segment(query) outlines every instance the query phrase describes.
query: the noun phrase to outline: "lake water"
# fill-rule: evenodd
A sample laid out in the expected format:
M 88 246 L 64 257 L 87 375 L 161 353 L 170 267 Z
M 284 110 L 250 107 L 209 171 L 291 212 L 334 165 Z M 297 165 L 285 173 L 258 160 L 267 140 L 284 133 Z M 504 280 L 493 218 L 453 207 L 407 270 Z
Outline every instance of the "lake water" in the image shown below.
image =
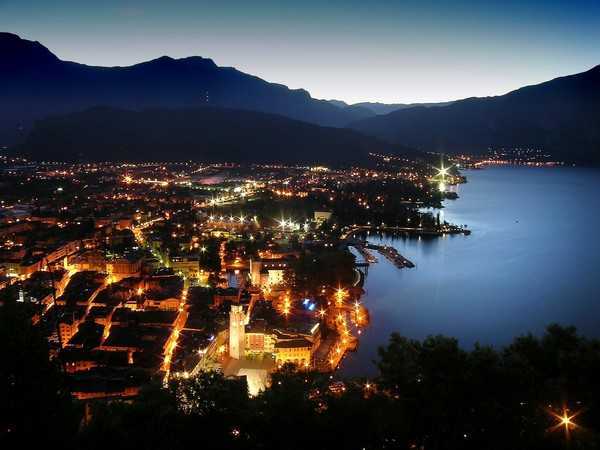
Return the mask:
M 362 300 L 370 311 L 371 323 L 361 336 L 359 349 L 345 357 L 341 372 L 350 375 L 372 375 L 377 371 L 372 361 L 376 358 L 378 346 L 385 344 L 390 334 L 395 331 L 410 338 L 422 339 L 428 335 L 439 334 L 456 337 L 464 348 L 469 348 L 476 342 L 498 346 L 509 343 L 514 336 L 527 333 L 540 334 L 548 324 L 555 322 L 567 325 L 575 325 L 582 334 L 600 338 L 600 194 L 600 171 L 591 169 L 557 168 L 498 167 L 464 172 L 469 182 L 456 188 L 460 199 L 446 202 L 442 217 L 451 223 L 466 224 L 473 231 L 470 236 L 450 236 L 442 238 L 407 238 L 380 235 L 372 232 L 367 236 L 370 242 L 392 245 L 416 264 L 416 268 L 399 270 L 383 257 L 370 266 Z

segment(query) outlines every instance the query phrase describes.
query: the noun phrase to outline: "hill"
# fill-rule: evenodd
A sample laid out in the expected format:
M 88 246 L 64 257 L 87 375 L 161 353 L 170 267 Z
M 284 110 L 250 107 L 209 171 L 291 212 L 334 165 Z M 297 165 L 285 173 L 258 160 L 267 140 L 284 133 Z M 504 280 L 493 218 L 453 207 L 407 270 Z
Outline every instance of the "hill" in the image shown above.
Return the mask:
M 399 103 L 395 103 L 389 104 L 377 102 L 364 102 L 349 104 L 343 101 L 333 99 L 335 100 L 327 100 L 332 104 L 349 111 L 355 111 L 359 115 L 363 116 L 362 118 L 372 117 L 375 115 L 387 114 L 394 111 L 420 106 L 429 107 L 446 106 L 452 103 L 453 101 L 433 103 L 411 103 L 407 104 Z
M 195 56 L 176 60 L 167 56 L 128 67 L 95 67 L 61 60 L 40 43 L 22 39 L 16 35 L 0 32 L 0 140 L 0 146 L 14 142 L 19 136 L 23 136 L 34 120 L 53 114 L 61 114 L 78 111 L 95 106 L 106 106 L 129 109 L 160 108 L 186 108 L 202 106 L 215 106 L 259 111 L 284 115 L 291 118 L 327 126 L 343 126 L 364 116 L 349 110 L 340 109 L 326 101 L 313 99 L 306 90 L 292 90 L 282 85 L 271 83 L 229 67 L 219 67 L 210 59 Z
M 363 135 L 353 130 L 319 126 L 275 115 L 248 111 L 209 107 L 189 109 L 152 109 L 136 111 L 102 107 L 97 107 L 81 112 L 52 117 L 37 121 L 31 132 L 18 151 L 36 160 L 81 161 L 176 161 L 189 160 L 215 162 L 295 163 L 341 165 L 367 162 L 369 152 L 396 153 L 410 153 L 407 149 L 385 143 L 375 138 Z
M 361 120 L 350 126 L 355 129 L 385 139 L 415 148 L 444 152 L 480 152 L 492 148 L 508 147 L 513 148 L 519 147 L 540 148 L 564 160 L 595 164 L 600 162 L 600 65 L 586 72 L 559 78 L 541 84 L 524 87 L 502 96 L 464 99 L 442 107 L 417 107 L 400 110 L 387 114 Z

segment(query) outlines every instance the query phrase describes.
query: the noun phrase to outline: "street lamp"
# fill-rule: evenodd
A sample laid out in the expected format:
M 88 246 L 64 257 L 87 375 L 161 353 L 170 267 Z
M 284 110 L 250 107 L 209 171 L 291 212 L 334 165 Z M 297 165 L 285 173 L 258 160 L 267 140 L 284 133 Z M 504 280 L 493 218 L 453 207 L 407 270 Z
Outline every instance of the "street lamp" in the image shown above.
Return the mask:
M 576 417 L 582 412 L 580 411 L 576 412 L 570 415 L 569 416 L 568 409 L 563 409 L 561 414 L 556 413 L 552 411 L 549 412 L 557 419 L 557 423 L 551 428 L 552 431 L 564 428 L 564 434 L 568 437 L 570 431 L 579 427 L 573 420 Z

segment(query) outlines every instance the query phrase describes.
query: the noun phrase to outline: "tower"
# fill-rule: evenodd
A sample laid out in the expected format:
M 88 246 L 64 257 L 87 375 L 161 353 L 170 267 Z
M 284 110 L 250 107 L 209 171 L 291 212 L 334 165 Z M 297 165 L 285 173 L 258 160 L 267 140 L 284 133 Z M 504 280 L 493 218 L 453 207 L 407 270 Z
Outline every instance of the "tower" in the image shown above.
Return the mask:
M 262 262 L 260 261 L 256 261 L 251 258 L 250 261 L 250 274 L 251 282 L 254 287 L 260 287 L 261 285 L 261 274 Z
M 231 308 L 229 320 L 229 354 L 231 358 L 238 359 L 243 359 L 245 348 L 245 314 L 241 305 L 232 305 Z

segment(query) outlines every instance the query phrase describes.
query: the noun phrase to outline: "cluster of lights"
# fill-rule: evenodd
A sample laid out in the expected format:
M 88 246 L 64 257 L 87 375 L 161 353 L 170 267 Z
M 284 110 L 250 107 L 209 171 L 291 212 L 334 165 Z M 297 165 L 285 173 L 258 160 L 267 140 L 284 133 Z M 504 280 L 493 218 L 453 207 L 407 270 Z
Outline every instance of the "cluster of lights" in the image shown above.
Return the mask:
M 286 317 L 290 314 L 290 310 L 291 306 L 290 299 L 288 295 L 287 294 L 284 298 L 283 308 L 282 311 L 283 313 Z
M 296 231 L 300 230 L 300 224 L 292 221 L 291 219 L 287 220 L 283 218 L 282 219 L 277 221 L 282 231 L 286 231 L 286 227 L 289 231 Z M 305 223 L 304 227 L 305 231 L 308 227 L 308 225 L 309 224 Z
M 223 216 L 219 216 L 209 215 L 209 222 L 231 222 L 229 223 L 238 222 L 241 224 L 248 222 L 258 223 L 257 215 L 250 219 L 248 219 L 241 213 L 238 217 L 231 215 L 229 217 Z

